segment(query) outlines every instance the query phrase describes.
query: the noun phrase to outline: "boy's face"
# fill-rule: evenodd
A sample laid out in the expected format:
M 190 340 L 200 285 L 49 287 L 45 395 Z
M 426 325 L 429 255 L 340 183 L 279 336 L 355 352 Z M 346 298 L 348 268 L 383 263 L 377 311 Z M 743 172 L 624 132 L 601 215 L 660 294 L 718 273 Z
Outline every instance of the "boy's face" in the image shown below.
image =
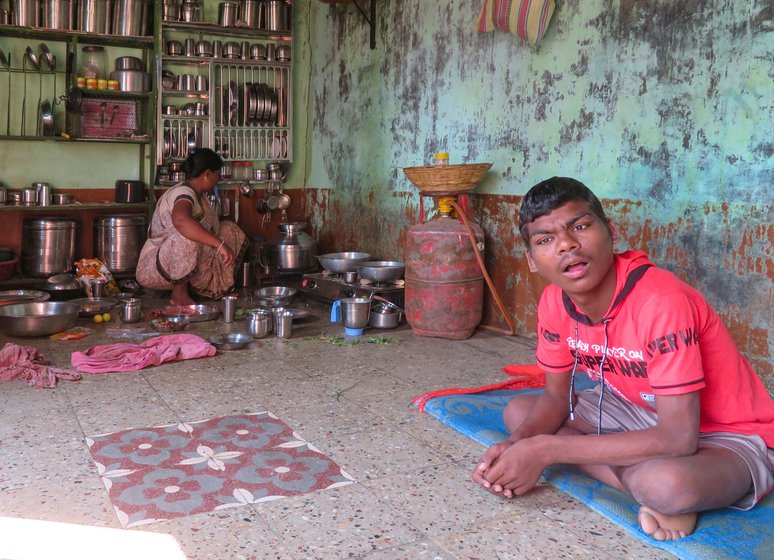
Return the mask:
M 526 225 L 529 242 L 526 256 L 531 270 L 562 289 L 577 302 L 599 297 L 612 297 L 615 281 L 615 274 L 613 266 L 613 250 L 618 234 L 613 222 L 606 223 L 596 215 L 586 201 L 571 201 Z

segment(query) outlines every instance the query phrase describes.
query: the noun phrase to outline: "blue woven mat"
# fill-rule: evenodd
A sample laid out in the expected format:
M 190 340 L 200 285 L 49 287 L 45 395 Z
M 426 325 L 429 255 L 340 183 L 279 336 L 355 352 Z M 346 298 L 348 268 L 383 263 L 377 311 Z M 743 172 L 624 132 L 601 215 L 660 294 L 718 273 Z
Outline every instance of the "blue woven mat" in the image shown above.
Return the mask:
M 721 560 L 729 559 L 760 560 L 774 560 L 774 494 L 768 496 L 750 511 L 740 511 L 727 508 L 700 513 L 695 533 L 677 541 L 660 542 L 642 532 L 637 521 L 638 504 L 629 496 L 592 479 L 569 467 L 555 466 L 546 470 L 544 477 L 550 484 L 572 496 L 593 510 L 621 526 L 634 536 L 650 545 L 664 549 L 682 559 Z M 536 393 L 540 390 L 529 389 L 520 391 L 504 390 L 473 394 L 436 397 L 426 402 L 425 409 L 430 415 L 486 447 L 505 439 L 508 435 L 502 419 L 502 411 L 509 400 L 518 394 Z

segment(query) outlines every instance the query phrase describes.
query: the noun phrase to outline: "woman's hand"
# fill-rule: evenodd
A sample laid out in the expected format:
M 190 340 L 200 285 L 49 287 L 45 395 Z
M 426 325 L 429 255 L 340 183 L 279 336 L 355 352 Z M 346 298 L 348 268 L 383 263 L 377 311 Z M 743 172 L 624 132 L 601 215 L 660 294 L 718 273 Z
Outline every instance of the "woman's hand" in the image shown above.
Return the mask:
M 223 259 L 224 263 L 227 267 L 232 267 L 235 263 L 236 256 L 229 246 L 224 243 L 221 243 L 216 252 L 219 257 Z

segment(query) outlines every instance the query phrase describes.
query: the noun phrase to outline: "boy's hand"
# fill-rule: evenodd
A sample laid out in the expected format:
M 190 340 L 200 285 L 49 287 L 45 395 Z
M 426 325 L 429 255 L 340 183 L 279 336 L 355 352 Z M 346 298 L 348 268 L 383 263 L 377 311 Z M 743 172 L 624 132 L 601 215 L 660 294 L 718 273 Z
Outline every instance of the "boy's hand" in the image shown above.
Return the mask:
M 536 485 L 546 466 L 532 444 L 531 438 L 511 444 L 499 454 L 496 462 L 482 472 L 483 478 L 489 486 L 483 485 L 495 492 L 509 498 L 515 495 L 523 495 Z
M 507 448 L 511 445 L 511 441 L 505 441 L 493 445 L 489 448 L 474 469 L 472 476 L 473 481 L 487 489 L 491 489 L 491 483 L 484 477 L 484 473 L 493 465 Z

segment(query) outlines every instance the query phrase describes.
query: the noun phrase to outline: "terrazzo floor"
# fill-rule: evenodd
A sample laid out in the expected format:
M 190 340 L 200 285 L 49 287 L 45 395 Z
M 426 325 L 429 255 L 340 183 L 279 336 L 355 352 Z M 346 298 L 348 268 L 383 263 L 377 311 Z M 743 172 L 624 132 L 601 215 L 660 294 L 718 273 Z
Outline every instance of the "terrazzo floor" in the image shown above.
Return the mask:
M 312 304 L 313 316 L 294 323 L 291 339 L 263 338 L 241 350 L 222 352 L 211 358 L 172 363 L 129 373 L 87 374 L 78 382 L 62 381 L 52 390 L 29 387 L 19 380 L 1 384 L 0 444 L 0 558 L 280 559 L 289 560 L 358 558 L 372 560 L 423 559 L 658 559 L 674 557 L 638 541 L 613 524 L 547 484 L 516 500 L 502 500 L 471 483 L 470 472 L 484 448 L 410 406 L 412 397 L 432 389 L 455 386 L 475 386 L 503 380 L 502 365 L 532 362 L 535 345 L 530 340 L 480 331 L 465 342 L 419 337 L 404 326 L 390 331 L 367 331 L 364 337 L 344 339 L 342 326 L 329 324 L 326 306 Z M 355 479 L 353 483 L 283 498 L 165 520 L 123 530 L 87 445 L 87 436 L 262 412 L 270 412 Z M 119 340 L 106 335 L 122 325 L 116 320 L 100 325 L 79 318 L 79 324 L 95 332 L 78 341 L 0 338 L 0 342 L 34 345 L 57 366 L 69 366 L 70 352 Z M 228 324 L 219 320 L 191 325 L 185 332 L 202 335 L 245 330 L 245 321 Z M 161 301 L 145 300 L 146 310 L 160 305 Z

